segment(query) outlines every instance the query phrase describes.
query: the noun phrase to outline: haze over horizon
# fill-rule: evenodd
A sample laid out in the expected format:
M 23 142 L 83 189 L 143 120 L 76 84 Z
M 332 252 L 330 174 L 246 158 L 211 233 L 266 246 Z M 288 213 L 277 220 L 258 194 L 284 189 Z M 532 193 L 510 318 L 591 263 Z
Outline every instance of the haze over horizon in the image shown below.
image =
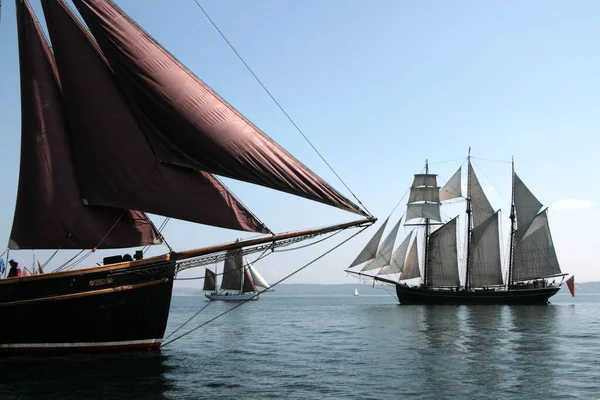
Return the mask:
M 600 78 L 600 60 L 594 39 L 600 35 L 596 17 L 600 12 L 600 3 L 593 1 L 564 2 L 482 3 L 477 1 L 409 3 L 378 0 L 367 3 L 351 0 L 331 0 L 327 2 L 227 1 L 206 0 L 201 4 L 233 45 L 344 181 L 379 221 L 356 238 L 293 277 L 285 283 L 354 283 L 344 271 L 406 192 L 414 174 L 422 171 L 426 158 L 443 184 L 463 162 L 471 145 L 475 170 L 495 210 L 502 208 L 503 253 L 507 243 L 510 190 L 510 159 L 514 155 L 516 172 L 541 202 L 550 208 L 549 221 L 562 271 L 576 276 L 576 281 L 600 281 L 594 260 L 600 259 L 600 247 L 595 243 L 593 222 L 599 219 L 597 185 L 581 183 L 579 175 L 587 176 L 597 169 L 596 159 Z M 192 0 L 179 2 L 122 0 L 117 3 L 176 57 L 273 139 L 349 198 L 350 194 L 284 116 L 232 52 Z M 4 154 L 0 161 L 5 180 L 0 213 L 0 243 L 7 244 L 12 222 L 19 171 L 20 127 L 19 77 L 14 3 L 4 2 L 0 27 L 0 114 L 4 135 Z M 353 220 L 356 215 L 257 186 L 223 179 L 236 196 L 274 232 L 292 231 Z M 255 235 L 171 220 L 163 233 L 174 250 L 182 250 L 218 244 Z M 329 240 L 300 250 L 270 256 L 256 266 L 270 284 L 299 268 L 350 235 L 344 232 Z M 24 266 L 33 263 L 32 251 L 11 252 Z M 124 250 L 103 251 L 85 260 L 93 264 L 110 254 L 122 254 Z M 41 23 L 45 26 L 39 1 L 30 1 Z M 203 276 L 203 269 L 182 272 L 181 277 Z M 393 214 L 394 222 L 404 213 L 406 198 Z M 164 254 L 165 246 L 154 246 L 146 255 Z M 63 251 L 56 261 L 67 261 L 76 251 Z M 43 261 L 53 252 L 37 251 L 34 256 Z M 465 204 L 457 202 L 451 209 L 461 213 Z M 153 215 L 157 227 L 165 219 Z

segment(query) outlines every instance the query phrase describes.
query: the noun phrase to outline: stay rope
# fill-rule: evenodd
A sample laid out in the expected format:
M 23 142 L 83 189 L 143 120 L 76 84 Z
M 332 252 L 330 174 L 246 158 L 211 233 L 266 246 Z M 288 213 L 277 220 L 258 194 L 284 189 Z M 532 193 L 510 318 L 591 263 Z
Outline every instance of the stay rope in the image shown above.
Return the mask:
M 266 291 L 270 289 L 263 289 L 250 298 L 244 300 L 227 310 L 206 321 L 184 333 L 183 333 L 176 337 L 163 343 L 161 347 L 162 348 L 194 332 L 211 323 L 232 311 L 240 307 Z M 273 284 L 271 288 L 276 286 L 298 273 L 305 269 L 343 245 L 369 227 L 367 226 L 355 232 L 355 233 L 338 244 L 320 255 L 301 267 L 292 272 Z M 197 312 L 193 317 L 188 320 L 188 322 L 192 319 L 209 305 L 205 305 L 202 309 Z M 180 329 L 181 328 L 177 328 L 176 331 Z

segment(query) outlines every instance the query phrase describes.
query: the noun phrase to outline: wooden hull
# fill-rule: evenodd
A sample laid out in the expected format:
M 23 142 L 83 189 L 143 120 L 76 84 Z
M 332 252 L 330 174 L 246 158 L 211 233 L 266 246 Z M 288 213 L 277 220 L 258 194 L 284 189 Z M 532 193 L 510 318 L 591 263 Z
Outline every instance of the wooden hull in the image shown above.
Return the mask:
M 63 273 L 55 273 L 0 280 L 0 354 L 64 352 L 101 352 L 131 350 L 151 350 L 159 348 L 165 331 L 169 312 L 176 261 L 158 260 L 144 265 L 127 265 L 120 267 L 101 267 Z
M 505 304 L 547 304 L 549 298 L 557 293 L 560 287 L 552 287 L 529 289 L 499 290 L 495 291 L 491 290 L 459 291 L 439 290 L 416 287 L 411 287 L 401 284 L 396 284 L 396 291 L 398 299 L 401 304 L 433 304 L 466 305 Z
M 250 300 L 258 300 L 259 296 L 254 294 L 257 294 L 253 292 L 247 292 L 249 293 L 237 294 L 231 294 L 227 295 L 223 294 L 205 293 L 205 297 L 211 301 L 229 301 L 236 302 Z

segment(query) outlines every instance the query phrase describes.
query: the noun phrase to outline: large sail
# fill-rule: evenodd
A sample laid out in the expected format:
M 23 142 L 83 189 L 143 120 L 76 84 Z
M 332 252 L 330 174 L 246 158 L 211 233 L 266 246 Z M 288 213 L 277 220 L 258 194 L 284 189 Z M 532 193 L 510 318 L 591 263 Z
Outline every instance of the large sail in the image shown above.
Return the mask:
M 255 285 L 251 275 L 248 269 L 246 268 L 244 272 L 244 279 L 243 284 L 242 291 L 246 293 L 250 292 L 254 292 L 258 290 L 257 289 Z
M 392 255 L 390 263 L 379 271 L 378 275 L 385 275 L 389 274 L 400 273 L 404 270 L 405 260 L 408 249 L 412 235 L 412 230 L 402 242 L 398 248 Z
M 436 175 L 430 174 L 416 174 L 412 185 L 410 191 L 409 201 L 407 205 L 406 221 L 417 218 L 424 218 L 437 221 L 441 221 L 440 210 L 439 187 L 437 187 L 437 180 Z
M 390 265 L 392 257 L 395 240 L 400 226 L 402 221 L 402 217 L 392 229 L 378 250 L 375 259 L 366 264 L 361 270 L 364 271 L 382 268 Z
M 499 238 L 499 214 L 497 211 L 483 223 L 473 229 L 473 234 L 469 280 L 470 287 L 480 287 L 498 285 L 503 285 Z
M 461 174 L 461 167 L 456 172 L 440 190 L 439 195 L 439 200 L 443 201 L 462 197 Z
M 221 183 L 209 174 L 159 162 L 146 138 L 153 133 L 150 124 L 146 123 L 144 132 L 134 114 L 135 109 L 128 104 L 111 72 L 91 38 L 65 3 L 61 0 L 44 0 L 42 2 L 63 88 L 71 130 L 71 136 L 78 173 L 79 186 L 87 204 L 110 206 L 125 209 L 133 209 L 219 227 L 241 230 L 263 232 L 268 231 L 231 194 Z
M 417 239 L 415 238 L 412 245 L 407 258 L 405 262 L 404 269 L 401 275 L 400 280 L 406 280 L 421 277 L 419 266 L 418 255 L 417 243 Z
M 253 280 L 255 285 L 258 287 L 261 287 L 265 289 L 269 289 L 271 287 L 270 286 L 266 281 L 258 272 L 251 263 L 248 263 L 248 269 Z
M 82 204 L 77 185 L 60 87 L 56 76 L 53 56 L 27 0 L 16 0 L 21 82 L 21 106 L 22 114 L 21 159 L 18 191 L 9 248 L 14 249 L 78 249 L 131 247 L 158 243 L 154 229 L 146 217 L 140 212 L 126 211 L 105 207 L 87 207 Z
M 428 265 L 428 285 L 435 287 L 454 287 L 460 284 L 458 268 L 457 247 L 457 237 L 456 233 L 457 223 L 457 217 L 450 221 L 431 234 L 429 238 Z
M 171 151 L 171 157 L 162 161 L 177 164 L 181 163 L 211 173 L 264 186 L 310 199 L 366 216 L 362 209 L 343 196 L 282 148 L 238 112 L 169 53 L 110 0 L 75 0 L 74 3 L 103 51 L 112 69 L 129 96 L 157 129 Z
M 516 243 L 514 251 L 513 278 L 515 281 L 519 281 L 538 278 L 548 276 L 557 275 L 561 273 L 549 227 L 546 209 L 535 217 L 522 238 Z
M 232 250 L 228 252 L 228 256 L 224 263 L 224 269 L 222 278 L 221 289 L 228 290 L 242 290 L 242 281 L 244 272 L 243 257 L 241 251 L 239 250 Z
M 468 166 L 469 170 L 469 181 L 471 209 L 473 221 L 473 226 L 471 246 L 471 255 L 469 275 L 469 286 L 476 287 L 499 285 L 503 285 L 500 249 L 500 243 L 498 214 L 493 209 L 482 188 L 469 160 Z
M 378 247 L 382 236 L 388 221 L 390 217 L 388 217 L 363 249 L 356 258 L 351 264 L 350 267 L 356 266 L 373 259 L 376 257 Z
M 516 174 L 514 174 L 514 202 L 517 219 L 517 230 L 515 233 L 515 240 L 518 242 L 526 233 L 529 227 L 542 207 L 542 205 L 528 188 L 524 184 Z
M 207 268 L 205 270 L 205 275 L 204 279 L 203 290 L 208 291 L 215 291 L 216 289 L 216 276 L 215 272 L 212 271 Z

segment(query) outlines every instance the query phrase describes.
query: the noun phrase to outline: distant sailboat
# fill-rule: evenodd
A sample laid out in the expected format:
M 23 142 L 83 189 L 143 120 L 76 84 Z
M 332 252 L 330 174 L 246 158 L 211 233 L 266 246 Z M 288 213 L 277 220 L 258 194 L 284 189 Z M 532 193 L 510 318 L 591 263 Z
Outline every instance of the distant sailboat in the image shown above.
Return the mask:
M 230 251 L 230 257 L 225 260 L 222 282 L 221 281 L 220 290 L 217 290 L 217 284 L 216 273 L 207 268 L 205 271 L 205 277 L 203 289 L 207 298 L 212 301 L 218 300 L 231 301 L 258 300 L 259 287 L 265 289 L 270 289 L 270 286 L 253 266 L 253 265 L 245 260 L 239 251 Z
M 402 218 L 396 224 L 380 245 L 387 219 L 350 267 L 366 263 L 360 272 L 346 270 L 356 275 L 370 277 L 378 281 L 395 285 L 399 302 L 403 304 L 546 304 L 549 298 L 557 293 L 561 284 L 555 284 L 555 279 L 567 275 L 561 272 L 548 224 L 547 211 L 516 174 L 512 171 L 512 187 L 510 243 L 507 276 L 504 280 L 500 257 L 499 212 L 492 208 L 473 170 L 469 155 L 467 159 L 468 169 L 466 204 L 467 219 L 465 277 L 461 279 L 458 258 L 457 216 L 444 223 L 439 211 L 443 201 L 462 198 L 461 169 L 459 169 L 441 190 L 437 185 L 437 176 L 430 173 L 426 163 L 425 174 L 415 174 L 404 220 L 421 219 L 421 223 L 404 223 L 418 228 L 408 234 L 397 249 L 393 250 L 394 244 Z M 422 239 L 423 259 L 419 262 L 418 239 Z M 421 284 L 411 286 L 403 281 L 419 278 Z M 382 275 L 401 275 L 393 280 Z M 370 275 L 364 271 L 378 271 Z
M 354 296 L 359 296 L 359 293 L 356 287 L 354 290 Z

